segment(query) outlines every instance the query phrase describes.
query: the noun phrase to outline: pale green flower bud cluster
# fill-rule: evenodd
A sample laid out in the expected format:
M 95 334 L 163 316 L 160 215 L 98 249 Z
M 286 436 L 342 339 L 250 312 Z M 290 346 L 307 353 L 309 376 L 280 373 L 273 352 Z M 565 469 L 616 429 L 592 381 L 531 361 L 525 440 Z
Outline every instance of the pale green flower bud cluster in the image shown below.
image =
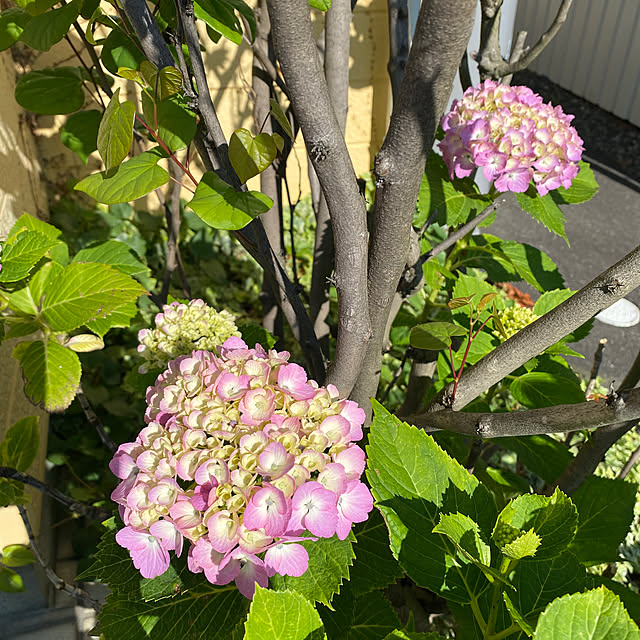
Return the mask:
M 540 318 L 528 308 L 517 305 L 514 306 L 499 312 L 499 317 L 505 331 L 507 338 L 510 338 L 526 326 Z M 501 339 L 505 339 L 498 330 L 494 330 L 492 334 Z
M 223 344 L 229 337 L 237 337 L 241 335 L 236 325 L 234 316 L 226 310 L 217 311 L 200 299 L 195 299 L 186 304 L 175 302 L 164 306 L 162 312 L 157 314 L 155 318 L 156 329 L 144 329 L 138 332 L 139 343 L 138 352 L 145 360 L 138 370 L 141 374 L 159 368 L 165 369 L 170 361 L 181 355 L 189 354 L 195 349 L 200 350 L 215 351 L 218 345 Z

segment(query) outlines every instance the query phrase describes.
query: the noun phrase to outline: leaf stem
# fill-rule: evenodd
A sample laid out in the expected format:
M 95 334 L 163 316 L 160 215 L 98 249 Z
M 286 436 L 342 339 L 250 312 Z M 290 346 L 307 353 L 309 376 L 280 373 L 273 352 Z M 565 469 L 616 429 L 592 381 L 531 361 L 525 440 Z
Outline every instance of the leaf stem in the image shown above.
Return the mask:
M 517 623 L 512 624 L 512 625 L 500 632 L 487 636 L 486 640 L 500 640 L 520 631 L 522 631 L 521 627 Z

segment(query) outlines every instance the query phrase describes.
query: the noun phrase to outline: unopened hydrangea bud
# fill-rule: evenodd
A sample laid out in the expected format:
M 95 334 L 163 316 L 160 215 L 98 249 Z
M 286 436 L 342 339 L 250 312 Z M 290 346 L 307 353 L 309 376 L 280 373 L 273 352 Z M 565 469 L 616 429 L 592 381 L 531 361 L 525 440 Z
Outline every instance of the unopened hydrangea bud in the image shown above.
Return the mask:
M 468 176 L 478 167 L 482 167 L 485 178 L 500 192 L 525 192 L 533 180 L 539 194 L 544 195 L 560 186 L 568 188 L 579 171 L 578 163 L 584 150 L 582 140 L 570 124 L 574 116 L 564 114 L 561 107 L 543 103 L 543 99 L 527 87 L 502 85 L 489 79 L 475 88 L 471 87 L 466 90 L 461 100 L 453 102 L 451 110 L 440 121 L 446 137 L 438 144 L 451 176 L 461 178 Z
M 499 317 L 505 332 L 507 338 L 510 338 L 526 326 L 530 324 L 539 318 L 531 309 L 517 305 L 499 312 Z M 493 334 L 502 340 L 506 338 L 498 331 L 494 329 Z
M 145 359 L 138 369 L 141 374 L 153 369 L 164 368 L 169 361 L 181 355 L 190 354 L 194 349 L 213 350 L 232 336 L 240 336 L 234 317 L 230 312 L 223 310 L 219 312 L 210 307 L 200 298 L 186 304 L 175 302 L 163 306 L 163 312 L 156 315 L 155 320 L 156 329 L 142 329 L 138 335 L 139 344 L 138 353 Z
M 365 466 L 365 453 L 355 442 L 361 438 L 365 413 L 352 401 L 338 399 L 336 388 L 326 389 L 309 380 L 302 366 L 288 362 L 288 352 L 265 351 L 259 344 L 251 350 L 239 337 L 229 338 L 216 352 L 194 351 L 172 360 L 147 393 L 146 426 L 134 442 L 120 446 L 110 466 L 121 481 L 112 496 L 119 504 L 128 532 L 119 536 L 144 576 L 153 577 L 166 569 L 169 550 L 179 552 L 184 539 L 190 542 L 187 565 L 192 572 L 202 572 L 212 584 L 225 584 L 234 579 L 241 592 L 251 598 L 256 583 L 264 586 L 274 573 L 299 576 L 308 568 L 308 552 L 296 541 L 317 539 L 299 537 L 306 528 L 317 537 L 347 536 L 353 523 L 365 520 L 373 505 L 371 494 L 360 478 Z M 171 333 L 165 325 L 181 314 L 176 306 L 160 319 L 166 334 Z M 143 547 L 137 534 L 149 537 Z

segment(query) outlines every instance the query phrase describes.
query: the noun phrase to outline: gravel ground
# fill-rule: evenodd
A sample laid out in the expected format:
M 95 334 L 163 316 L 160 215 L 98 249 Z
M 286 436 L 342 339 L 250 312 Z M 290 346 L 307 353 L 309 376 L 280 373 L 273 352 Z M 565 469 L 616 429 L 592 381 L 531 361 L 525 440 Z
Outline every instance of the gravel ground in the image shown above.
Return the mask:
M 562 105 L 564 112 L 575 115 L 575 119 L 572 123 L 584 141 L 586 159 L 620 173 L 634 181 L 640 182 L 640 128 L 610 113 L 551 82 L 548 78 L 529 71 L 524 71 L 514 75 L 512 85 L 527 85 L 547 101 L 551 101 L 553 105 Z

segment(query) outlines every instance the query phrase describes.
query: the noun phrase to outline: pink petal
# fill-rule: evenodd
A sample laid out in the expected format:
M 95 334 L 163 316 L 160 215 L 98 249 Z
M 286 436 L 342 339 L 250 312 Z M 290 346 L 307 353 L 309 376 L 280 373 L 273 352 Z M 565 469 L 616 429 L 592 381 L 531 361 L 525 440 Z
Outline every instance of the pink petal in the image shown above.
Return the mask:
M 307 551 L 302 545 L 290 543 L 279 543 L 267 550 L 264 560 L 267 574 L 271 576 L 277 573 L 281 575 L 286 575 L 298 577 L 304 574 L 308 568 L 309 557 Z

